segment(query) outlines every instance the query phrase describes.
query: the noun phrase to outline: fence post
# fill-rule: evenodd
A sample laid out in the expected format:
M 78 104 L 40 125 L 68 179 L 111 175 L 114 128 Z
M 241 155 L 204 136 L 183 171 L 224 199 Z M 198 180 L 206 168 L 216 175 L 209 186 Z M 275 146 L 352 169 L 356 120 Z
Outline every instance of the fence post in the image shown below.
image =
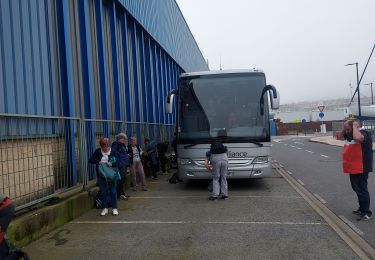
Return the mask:
M 78 134 L 79 152 L 79 159 L 80 175 L 83 187 L 83 190 L 86 190 L 86 187 L 88 183 L 88 166 L 87 149 L 85 123 L 83 119 L 79 119 L 79 130 Z

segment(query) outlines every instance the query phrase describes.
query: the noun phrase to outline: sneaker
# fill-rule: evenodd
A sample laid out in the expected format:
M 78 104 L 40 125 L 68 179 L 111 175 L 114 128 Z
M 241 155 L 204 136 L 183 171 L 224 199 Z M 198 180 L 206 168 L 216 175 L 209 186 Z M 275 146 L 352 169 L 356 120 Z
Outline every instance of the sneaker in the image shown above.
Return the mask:
M 142 187 L 143 192 L 144 191 L 145 191 L 149 190 L 145 187 Z
M 218 197 L 211 196 L 210 198 L 209 196 L 209 200 L 214 201 L 218 199 Z
M 156 177 L 152 177 L 152 180 L 158 180 L 158 178 Z
M 358 221 L 363 220 L 367 221 L 372 219 L 372 215 L 368 214 L 364 214 L 360 216 L 357 220 Z
M 228 198 L 228 196 L 224 195 L 222 195 L 222 199 L 225 200 L 229 199 Z
M 115 216 L 119 215 L 119 213 L 117 209 L 115 208 L 113 209 L 112 210 L 112 214 Z
M 124 195 L 120 195 L 119 199 L 120 198 L 122 200 L 129 200 L 127 199 L 129 198 Z
M 123 195 L 128 198 L 131 196 L 128 194 Z
M 100 214 L 100 216 L 104 216 L 108 214 L 108 209 L 106 208 L 104 208 Z
M 356 211 L 355 209 L 352 213 L 354 214 L 361 215 L 362 212 L 358 209 Z

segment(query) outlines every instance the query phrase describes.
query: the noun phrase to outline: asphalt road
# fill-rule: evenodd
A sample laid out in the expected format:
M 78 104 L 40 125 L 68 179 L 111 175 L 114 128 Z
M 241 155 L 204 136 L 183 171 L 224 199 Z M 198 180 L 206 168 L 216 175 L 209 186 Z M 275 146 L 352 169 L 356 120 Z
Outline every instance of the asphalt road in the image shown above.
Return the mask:
M 120 216 L 99 217 L 99 210 L 92 210 L 79 218 L 65 225 L 26 247 L 25 251 L 29 253 L 32 259 L 199 259 L 359 259 L 350 248 L 282 177 L 276 173 L 273 177 L 261 180 L 242 181 L 234 180 L 229 182 L 229 200 L 208 201 L 207 181 L 198 181 L 175 184 L 168 184 L 166 175 L 155 182 L 150 182 L 149 191 L 130 192 L 132 196 L 128 202 L 121 201 L 119 205 Z
M 322 202 L 326 202 L 326 206 L 350 226 L 375 248 L 375 220 L 365 221 L 357 221 L 357 216 L 351 212 L 358 208 L 357 196 L 351 188 L 350 183 L 349 176 L 342 173 L 341 162 L 341 147 L 327 145 L 309 142 L 309 137 L 295 137 L 287 136 L 285 137 L 274 137 L 272 144 L 272 154 L 273 158 L 283 165 L 293 176 L 311 192 L 315 194 Z M 371 210 L 375 212 L 374 204 L 375 194 L 375 177 L 373 173 L 369 174 L 368 186 L 372 202 Z

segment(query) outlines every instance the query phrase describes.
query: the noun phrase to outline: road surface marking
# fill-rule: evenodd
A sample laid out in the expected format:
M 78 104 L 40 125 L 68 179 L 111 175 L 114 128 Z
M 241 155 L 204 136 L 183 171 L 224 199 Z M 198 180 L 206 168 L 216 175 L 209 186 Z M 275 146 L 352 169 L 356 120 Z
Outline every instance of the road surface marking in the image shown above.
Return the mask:
M 277 222 L 279 221 L 273 222 L 265 222 L 259 221 L 261 222 L 253 221 L 73 221 L 69 223 L 76 224 L 239 224 L 243 225 L 244 224 L 267 225 L 327 225 L 327 223 L 317 222 Z
M 293 175 L 293 173 L 289 171 L 286 171 L 291 175 Z
M 313 154 L 314 152 L 309 150 L 305 150 L 306 152 L 311 153 Z
M 360 235 L 364 235 L 364 232 L 363 232 L 357 227 L 349 220 L 343 216 L 341 215 L 338 216 L 349 226 L 358 234 Z
M 294 142 L 295 144 L 306 145 L 304 143 L 300 142 Z
M 297 147 L 297 149 L 301 150 L 302 148 L 301 147 Z
M 324 204 L 328 203 L 323 199 L 323 198 L 318 195 L 319 194 L 314 193 L 314 195 L 318 200 Z
M 290 147 L 295 148 L 297 148 L 295 146 L 291 145 L 290 146 Z
M 130 199 L 206 199 L 209 197 L 207 196 L 140 196 L 136 197 L 131 196 Z M 259 196 L 253 195 L 244 196 L 238 195 L 231 195 L 230 198 L 273 198 L 292 199 L 298 199 L 302 198 L 298 196 L 265 196 L 257 195 Z
M 330 158 L 328 156 L 321 154 L 319 155 L 325 158 Z
M 288 144 L 284 144 L 284 146 L 288 146 Z
M 296 180 L 303 186 L 305 186 L 305 184 L 299 179 Z

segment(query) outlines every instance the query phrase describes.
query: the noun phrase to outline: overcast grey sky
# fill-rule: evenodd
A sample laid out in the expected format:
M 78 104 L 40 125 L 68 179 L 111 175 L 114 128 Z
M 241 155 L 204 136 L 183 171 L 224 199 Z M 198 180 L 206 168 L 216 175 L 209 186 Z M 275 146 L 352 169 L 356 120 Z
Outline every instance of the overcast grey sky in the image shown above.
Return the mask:
M 361 74 L 375 41 L 375 0 L 229 0 L 176 0 L 205 58 L 209 60 L 210 70 L 219 69 L 220 57 L 223 69 L 249 68 L 256 67 L 264 70 L 267 77 L 267 83 L 275 85 L 281 91 L 281 104 L 303 101 L 316 101 L 334 98 L 349 97 L 350 93 L 349 83 L 356 84 L 355 66 L 345 67 L 346 63 L 359 62 L 359 73 Z M 374 82 L 375 89 L 375 53 L 374 53 L 362 83 Z M 361 95 L 370 96 L 369 86 L 361 86 Z

